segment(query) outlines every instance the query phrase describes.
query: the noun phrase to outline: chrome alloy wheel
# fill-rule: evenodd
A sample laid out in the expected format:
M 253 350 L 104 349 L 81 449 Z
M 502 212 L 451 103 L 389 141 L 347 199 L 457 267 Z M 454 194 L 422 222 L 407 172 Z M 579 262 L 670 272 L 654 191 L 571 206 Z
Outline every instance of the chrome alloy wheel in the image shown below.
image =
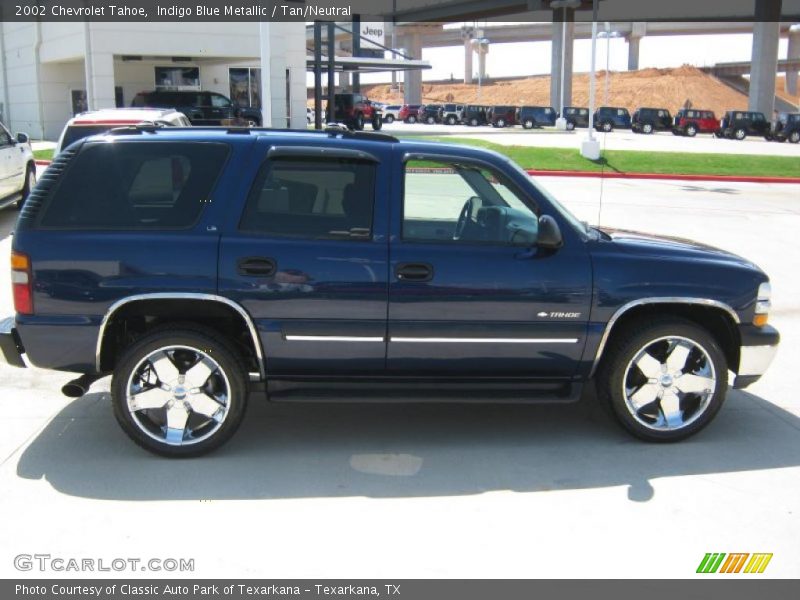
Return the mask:
M 198 443 L 213 436 L 220 428 L 228 415 L 229 410 L 230 384 L 227 376 L 217 361 L 204 352 L 192 347 L 175 345 L 159 348 L 142 359 L 132 371 L 126 386 L 127 407 L 133 421 L 145 434 L 159 442 L 172 446 L 184 446 Z
M 650 341 L 637 352 L 627 366 L 623 378 L 623 393 L 628 411 L 641 424 L 650 429 L 660 431 L 672 431 L 684 428 L 702 416 L 711 403 L 717 383 L 715 368 L 707 350 L 691 339 L 678 336 L 667 336 Z

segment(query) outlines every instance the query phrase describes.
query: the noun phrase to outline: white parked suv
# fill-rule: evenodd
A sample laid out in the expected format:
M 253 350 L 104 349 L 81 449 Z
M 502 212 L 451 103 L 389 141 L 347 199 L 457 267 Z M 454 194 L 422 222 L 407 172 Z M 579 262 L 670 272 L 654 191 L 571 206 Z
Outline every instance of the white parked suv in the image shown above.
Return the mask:
M 383 123 L 391 123 L 398 119 L 398 114 L 403 105 L 386 105 L 383 109 Z
M 19 209 L 36 182 L 36 172 L 33 152 L 27 134 L 19 133 L 13 136 L 5 126 L 0 122 L 0 208 L 12 205 Z
M 60 151 L 76 141 L 88 136 L 104 132 L 114 128 L 140 124 L 148 124 L 181 127 L 191 127 L 191 122 L 184 114 L 173 109 L 145 108 L 115 108 L 111 109 L 102 109 L 80 113 L 68 121 L 61 134 L 53 155 L 58 155 Z

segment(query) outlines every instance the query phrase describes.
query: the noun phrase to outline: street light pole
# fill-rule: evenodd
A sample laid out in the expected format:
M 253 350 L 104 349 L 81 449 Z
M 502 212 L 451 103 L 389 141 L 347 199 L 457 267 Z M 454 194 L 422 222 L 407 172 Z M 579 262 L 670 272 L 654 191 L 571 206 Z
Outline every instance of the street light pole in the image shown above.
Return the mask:
M 605 79 L 605 85 L 604 104 L 607 106 L 609 102 L 609 84 L 610 52 L 610 40 L 611 36 L 610 29 L 610 25 L 607 21 L 605 24 L 606 46 L 606 56 Z
M 593 0 L 593 10 L 592 33 L 590 73 L 589 84 L 589 108 L 588 135 L 586 140 L 581 144 L 581 155 L 591 160 L 598 160 L 600 157 L 600 147 L 599 142 L 593 137 L 594 125 L 595 95 L 595 71 L 597 28 L 598 0 Z

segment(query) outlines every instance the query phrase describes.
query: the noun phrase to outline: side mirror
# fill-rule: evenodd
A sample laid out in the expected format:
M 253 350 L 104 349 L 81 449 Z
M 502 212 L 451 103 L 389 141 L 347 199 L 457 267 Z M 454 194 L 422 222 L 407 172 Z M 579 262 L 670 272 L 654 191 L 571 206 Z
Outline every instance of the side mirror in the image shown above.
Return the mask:
M 16 137 L 16 139 L 17 143 L 21 144 L 25 144 L 29 142 L 29 137 L 27 134 L 23 133 L 18 133 Z
M 552 249 L 560 248 L 563 244 L 563 238 L 559 227 L 555 219 L 548 215 L 542 215 L 539 219 L 538 237 L 537 246 L 541 248 Z

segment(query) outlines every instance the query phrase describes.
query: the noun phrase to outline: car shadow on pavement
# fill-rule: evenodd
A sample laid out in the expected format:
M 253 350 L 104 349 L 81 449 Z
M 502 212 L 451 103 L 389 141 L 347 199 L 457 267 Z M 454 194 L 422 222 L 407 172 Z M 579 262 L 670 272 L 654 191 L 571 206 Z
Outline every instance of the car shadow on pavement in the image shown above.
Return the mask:
M 19 211 L 12 207 L 8 207 L 0 211 L 0 240 L 2 240 L 9 236 L 13 231 L 16 225 L 16 222 L 19 215 Z
M 210 455 L 198 459 L 170 460 L 149 454 L 129 441 L 113 419 L 108 393 L 92 393 L 67 405 L 25 448 L 17 466 L 18 477 L 45 480 L 57 490 L 73 496 L 117 500 L 258 499 L 365 496 L 382 498 L 463 495 L 499 490 L 534 492 L 627 485 L 630 501 L 647 501 L 653 497 L 652 481 L 658 478 L 800 466 L 799 418 L 752 394 L 733 390 L 715 422 L 697 436 L 676 444 L 645 444 L 630 437 L 617 426 L 589 390 L 581 402 L 571 405 L 343 404 L 271 404 L 253 397 L 242 428 L 227 445 Z

